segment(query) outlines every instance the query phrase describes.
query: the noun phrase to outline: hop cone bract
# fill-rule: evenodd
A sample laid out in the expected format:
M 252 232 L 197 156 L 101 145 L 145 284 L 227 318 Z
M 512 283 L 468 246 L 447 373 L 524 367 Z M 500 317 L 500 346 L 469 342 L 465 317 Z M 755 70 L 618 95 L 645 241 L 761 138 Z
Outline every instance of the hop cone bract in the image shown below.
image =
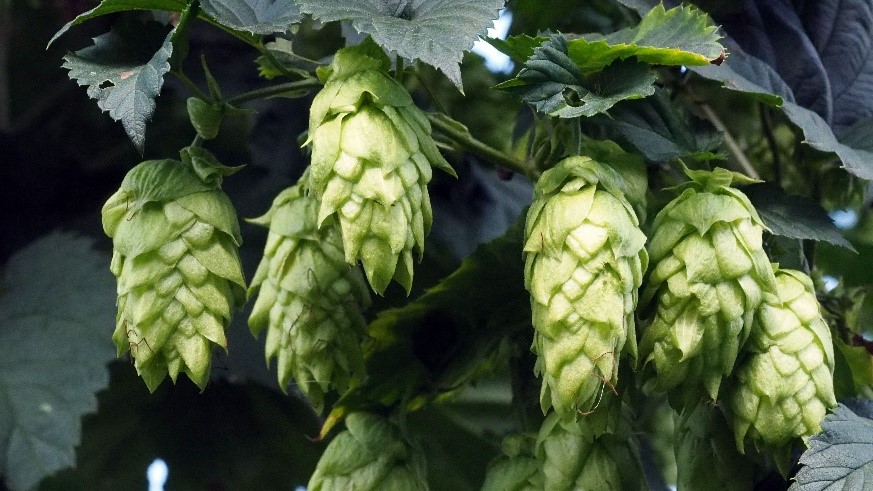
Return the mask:
M 244 302 L 245 285 L 238 254 L 241 241 L 235 210 L 229 199 L 218 187 L 217 180 L 207 181 L 197 174 L 189 158 L 183 162 L 164 160 L 143 162 L 129 172 L 119 189 L 103 206 L 103 224 L 106 234 L 113 239 L 112 271 L 118 279 L 117 323 L 113 338 L 120 354 L 131 351 L 136 369 L 152 392 L 168 373 L 174 382 L 181 371 L 203 389 L 208 381 L 213 345 L 226 348 L 225 329 L 231 318 L 233 310 Z
M 320 226 L 331 215 L 336 214 L 341 228 L 346 261 L 350 263 L 362 262 L 367 278 L 375 291 L 382 294 L 393 277 L 409 292 L 413 274 L 413 251 L 421 252 L 432 221 L 432 213 L 427 187 L 434 166 L 453 174 L 452 169 L 440 154 L 430 135 L 430 125 L 424 113 L 416 107 L 407 91 L 386 72 L 390 64 L 384 53 L 371 41 L 361 45 L 339 50 L 325 76 L 326 84 L 314 99 L 310 114 L 310 139 L 312 143 L 311 188 L 322 200 L 317 219 Z
M 346 430 L 336 436 L 321 457 L 307 487 L 311 491 L 336 490 L 360 490 L 412 491 L 428 489 L 424 456 L 414 444 L 407 439 L 400 427 L 388 420 L 370 413 L 352 413 L 346 419 Z
M 332 387 L 340 392 L 346 390 L 350 381 L 361 379 L 364 370 L 361 343 L 366 329 L 361 310 L 370 304 L 369 292 L 360 270 L 345 263 L 339 231 L 333 219 L 319 228 L 315 222 L 319 203 L 298 185 L 284 191 L 277 196 L 267 214 L 253 222 L 270 227 L 263 258 L 252 281 L 249 293 L 259 292 L 249 320 L 251 330 L 256 336 L 267 326 L 266 353 L 267 359 L 277 358 L 280 387 L 284 388 L 293 379 L 319 411 L 322 406 L 325 393 Z
M 534 453 L 534 439 L 525 435 L 513 435 L 504 439 L 502 445 L 503 455 L 494 460 L 488 469 L 482 491 L 534 491 L 542 489 L 542 479 L 539 466 Z
M 637 302 L 637 294 L 648 260 L 644 247 L 646 238 L 640 229 L 638 219 L 623 190 L 637 188 L 626 184 L 627 179 L 646 179 L 641 162 L 619 171 L 586 157 L 572 157 L 562 161 L 542 175 L 536 187 L 534 201 L 527 215 L 525 281 L 530 294 L 535 332 L 533 350 L 538 356 L 535 369 L 543 378 L 541 405 L 544 412 L 551 406 L 562 417 L 571 417 L 594 408 L 607 383 L 610 391 L 617 380 L 618 359 L 623 350 L 636 357 L 634 314 Z
M 830 330 L 822 318 L 811 279 L 802 272 L 790 270 L 777 270 L 776 275 L 776 293 L 767 295 L 756 313 L 750 337 L 744 350 L 749 355 L 735 371 L 735 385 L 728 398 L 732 412 L 737 448 L 743 452 L 745 439 L 759 447 L 771 450 L 786 446 L 797 437 L 807 438 L 820 430 L 820 423 L 829 408 L 836 406 L 833 384 L 834 356 Z
M 723 378 L 729 375 L 734 366 L 739 349 L 747 339 L 753 315 L 765 291 L 773 291 L 775 281 L 769 261 L 762 247 L 763 224 L 745 194 L 729 185 L 743 177 L 722 169 L 711 172 L 687 171 L 694 180 L 683 186 L 685 190 L 655 217 L 649 251 L 653 266 L 644 295 L 644 303 L 653 298 L 656 303 L 654 318 L 643 334 L 640 347 L 646 370 L 655 370 L 655 389 L 672 391 L 672 404 L 695 405 L 706 395 L 715 401 Z

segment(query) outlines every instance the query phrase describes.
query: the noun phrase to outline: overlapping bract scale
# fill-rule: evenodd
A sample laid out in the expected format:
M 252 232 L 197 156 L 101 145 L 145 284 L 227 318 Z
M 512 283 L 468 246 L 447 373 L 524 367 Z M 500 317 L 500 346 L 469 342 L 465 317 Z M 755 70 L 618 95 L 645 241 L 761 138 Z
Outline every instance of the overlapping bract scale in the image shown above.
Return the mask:
M 361 344 L 367 326 L 361 312 L 369 305 L 370 299 L 368 288 L 359 269 L 345 262 L 339 230 L 332 218 L 318 228 L 317 222 L 318 201 L 308 194 L 298 185 L 284 191 L 277 196 L 266 215 L 252 221 L 270 228 L 264 254 L 251 285 L 250 293 L 259 292 L 248 323 L 256 336 L 266 328 L 266 359 L 277 359 L 280 386 L 284 388 L 293 379 L 317 409 L 321 410 L 325 394 L 332 388 L 341 392 L 354 380 L 360 380 L 364 371 Z
M 335 214 L 341 229 L 346 261 L 350 263 L 361 261 L 370 284 L 376 292 L 382 294 L 393 277 L 408 291 L 411 287 L 413 272 L 413 253 L 422 254 L 425 239 L 432 222 L 432 212 L 426 184 L 431 180 L 433 166 L 453 174 L 452 169 L 440 154 L 430 135 L 431 127 L 424 113 L 416 107 L 407 91 L 386 72 L 390 64 L 380 48 L 369 42 L 362 45 L 339 50 L 329 70 L 322 72 L 326 83 L 313 102 L 310 114 L 310 140 L 312 144 L 312 160 L 309 185 L 322 201 L 317 215 L 319 225 Z
M 653 265 L 643 297 L 645 303 L 654 302 L 654 317 L 644 332 L 640 346 L 644 367 L 656 390 L 671 391 L 673 405 L 694 406 L 703 398 L 716 399 L 723 379 L 731 373 L 739 350 L 748 337 L 753 315 L 765 292 L 773 291 L 775 282 L 769 261 L 762 247 L 763 224 L 745 194 L 729 185 L 742 177 L 721 168 L 711 172 L 688 171 L 694 180 L 681 187 L 685 190 L 655 217 L 649 252 Z
M 215 185 L 204 182 L 186 162 L 164 160 L 145 162 L 131 170 L 119 189 L 103 207 L 104 230 L 113 240 L 113 255 L 111 269 L 118 281 L 117 322 L 113 338 L 120 354 L 131 351 L 136 369 L 151 390 L 155 389 L 168 373 L 174 381 L 182 371 L 202 389 L 209 377 L 213 346 L 226 347 L 225 329 L 235 309 L 243 303 L 245 285 L 238 254 L 241 241 L 235 211 L 227 196 Z M 158 185 L 169 178 L 176 184 L 175 188 Z
M 644 180 L 642 164 L 633 169 L 624 169 L 624 177 L 611 167 L 586 157 L 570 157 L 544 173 L 537 184 L 534 201 L 527 215 L 525 254 L 525 283 L 530 294 L 535 332 L 533 350 L 538 356 L 536 370 L 543 378 L 541 404 L 544 412 L 551 406 L 562 417 L 575 417 L 594 408 L 604 390 L 613 390 L 617 378 L 619 357 L 625 352 L 636 358 L 634 314 L 637 302 L 637 292 L 647 265 L 646 238 L 640 229 L 638 218 L 623 192 L 624 179 L 636 172 Z

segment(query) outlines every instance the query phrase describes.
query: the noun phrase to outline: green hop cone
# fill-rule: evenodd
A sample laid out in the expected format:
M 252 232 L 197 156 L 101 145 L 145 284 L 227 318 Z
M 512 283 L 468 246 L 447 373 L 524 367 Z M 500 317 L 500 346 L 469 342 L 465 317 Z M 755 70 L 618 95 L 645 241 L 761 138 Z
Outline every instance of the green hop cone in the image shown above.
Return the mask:
M 454 175 L 453 170 L 440 154 L 430 134 L 431 128 L 425 114 L 415 106 L 408 92 L 388 74 L 389 60 L 375 43 L 368 41 L 361 45 L 339 50 L 328 70 L 319 73 L 327 81 L 312 103 L 309 123 L 312 152 L 310 187 L 322 199 L 318 214 L 319 227 L 329 216 L 336 215 L 341 229 L 346 261 L 351 264 L 361 261 L 370 284 L 376 292 L 382 294 L 393 277 L 409 292 L 413 275 L 413 252 L 422 253 L 425 239 L 433 220 L 427 185 L 432 176 L 432 165 Z
M 408 439 L 401 428 L 392 422 L 377 415 L 366 413 L 352 413 L 345 419 L 347 429 L 335 437 L 321 457 L 307 487 L 308 491 L 349 490 L 365 491 L 369 490 L 404 491 L 427 490 L 425 459 L 422 451 Z
M 553 491 L 586 490 L 641 490 L 646 489 L 637 441 L 631 432 L 631 424 L 626 413 L 622 415 L 618 423 L 607 432 L 593 432 L 584 418 L 578 421 L 563 419 L 556 413 L 549 413 L 541 427 L 536 445 L 536 457 L 542 472 L 542 489 Z
M 822 318 L 811 279 L 802 272 L 790 270 L 776 270 L 776 294 L 768 294 L 756 313 L 750 337 L 744 350 L 749 355 L 738 367 L 734 374 L 735 384 L 728 397 L 733 419 L 737 448 L 744 452 L 746 440 L 773 453 L 785 446 L 790 453 L 790 442 L 799 437 L 806 439 L 820 431 L 820 422 L 828 410 L 836 405 L 833 385 L 834 355 L 830 330 Z
M 361 343 L 367 329 L 361 311 L 369 305 L 370 298 L 367 286 L 359 269 L 345 263 L 339 231 L 333 219 L 318 228 L 316 219 L 319 203 L 298 185 L 279 193 L 267 215 L 252 221 L 270 228 L 264 254 L 250 288 L 250 293 L 259 292 L 249 320 L 250 328 L 255 336 L 267 327 L 266 358 L 277 358 L 280 387 L 285 388 L 293 378 L 319 412 L 322 407 L 325 393 L 332 388 L 342 392 L 354 381 L 362 379 L 364 368 Z
M 491 462 L 481 491 L 534 491 L 542 489 L 542 478 L 539 472 L 539 465 L 534 454 L 535 438 L 525 435 L 513 435 L 504 439 L 501 446 L 504 454 Z
M 593 408 L 604 390 L 613 390 L 617 379 L 619 358 L 623 351 L 636 359 L 636 341 L 634 317 L 637 295 L 648 260 L 644 246 L 647 239 L 640 229 L 638 218 L 625 195 L 625 190 L 634 191 L 635 203 L 644 200 L 645 174 L 642 161 L 633 161 L 623 168 L 608 166 L 587 157 L 572 157 L 562 161 L 542 175 L 536 186 L 534 201 L 527 215 L 525 254 L 525 284 L 531 295 L 532 315 L 535 332 L 533 350 L 538 356 L 535 371 L 543 377 L 541 404 L 544 413 L 551 406 L 562 417 L 574 417 Z
M 219 188 L 217 175 L 228 168 L 205 169 L 196 167 L 200 162 L 183 151 L 183 161 L 157 160 L 143 162 L 130 171 L 123 181 L 121 187 L 105 204 L 102 211 L 104 231 L 113 239 L 113 255 L 111 269 L 117 278 L 117 323 L 113 338 L 120 355 L 130 350 L 137 370 L 153 392 L 168 373 L 174 382 L 182 371 L 200 387 L 204 388 L 208 380 L 214 345 L 226 348 L 227 344 L 224 331 L 231 319 L 233 310 L 241 306 L 245 298 L 245 285 L 238 254 L 241 241 L 236 213 L 230 200 Z
M 655 301 L 654 318 L 643 334 L 639 349 L 649 378 L 653 370 L 656 390 L 671 391 L 671 404 L 694 407 L 704 396 L 716 400 L 723 379 L 731 373 L 740 348 L 747 339 L 753 316 L 765 292 L 774 290 L 775 282 L 769 261 L 762 247 L 763 224 L 753 206 L 742 192 L 730 186 L 732 182 L 749 182 L 745 177 L 719 168 L 712 172 L 685 170 L 693 180 L 679 188 L 684 190 L 655 217 L 649 252 L 653 265 L 643 297 L 643 304 Z

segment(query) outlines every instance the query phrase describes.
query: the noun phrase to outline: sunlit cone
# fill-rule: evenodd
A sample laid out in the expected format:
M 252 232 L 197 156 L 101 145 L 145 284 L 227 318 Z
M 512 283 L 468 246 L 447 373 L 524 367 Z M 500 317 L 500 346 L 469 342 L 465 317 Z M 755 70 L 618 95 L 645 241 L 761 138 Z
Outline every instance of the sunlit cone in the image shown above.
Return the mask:
M 534 454 L 535 439 L 524 435 L 514 435 L 504 439 L 502 443 L 503 454 L 492 462 L 488 469 L 482 491 L 534 491 L 542 489 L 542 478 L 539 465 Z
M 113 239 L 112 271 L 118 279 L 117 323 L 113 338 L 120 354 L 130 351 L 137 370 L 152 392 L 168 373 L 174 382 L 181 371 L 202 388 L 207 384 L 214 345 L 226 348 L 225 330 L 235 308 L 241 306 L 245 297 L 245 285 L 238 255 L 241 240 L 235 211 L 230 201 L 217 184 L 220 179 L 209 182 L 201 179 L 187 158 L 184 163 L 172 160 L 146 161 L 132 169 L 125 178 L 120 188 L 103 206 L 103 224 L 106 234 Z
M 368 413 L 352 413 L 346 419 L 346 430 L 336 436 L 322 455 L 307 487 L 308 491 L 347 490 L 414 491 L 428 489 L 424 455 L 405 435 L 402 429 L 390 420 Z
M 694 406 L 703 398 L 716 399 L 723 379 L 731 373 L 739 350 L 748 337 L 754 312 L 760 303 L 764 292 L 773 291 L 775 282 L 769 261 L 762 247 L 763 225 L 755 209 L 743 193 L 729 185 L 733 182 L 745 182 L 743 176 L 721 169 L 712 172 L 687 171 L 693 180 L 680 187 L 682 194 L 669 203 L 655 218 L 649 252 L 653 265 L 643 297 L 643 303 L 654 302 L 654 318 L 643 334 L 640 349 L 645 368 L 656 389 L 670 392 L 673 405 Z
M 310 140 L 312 144 L 310 187 L 322 201 L 317 215 L 319 226 L 335 214 L 340 224 L 346 261 L 350 263 L 361 261 L 370 284 L 376 292 L 382 294 L 393 277 L 409 292 L 413 275 L 413 253 L 422 254 L 425 238 L 433 220 L 427 185 L 432 176 L 432 166 L 455 174 L 440 154 L 430 134 L 430 125 L 424 113 L 416 107 L 407 91 L 387 73 L 390 63 L 384 53 L 372 42 L 340 50 L 329 69 L 320 73 L 326 84 L 313 101 L 310 114 Z
M 646 238 L 639 227 L 639 221 L 625 194 L 628 179 L 646 179 L 641 162 L 620 171 L 586 157 L 572 157 L 562 161 L 542 175 L 536 187 L 534 201 L 527 215 L 525 254 L 525 284 L 530 293 L 535 333 L 533 350 L 538 356 L 535 369 L 543 378 L 541 405 L 544 412 L 551 406 L 562 417 L 575 417 L 594 408 L 604 391 L 615 390 L 619 359 L 624 351 L 636 359 L 634 311 L 637 304 L 637 292 L 647 266 Z
M 250 294 L 259 293 L 249 320 L 250 327 L 256 336 L 267 327 L 266 359 L 277 359 L 280 386 L 284 388 L 293 379 L 318 410 L 322 409 L 324 394 L 332 388 L 340 392 L 344 391 L 352 380 L 360 380 L 364 371 L 361 343 L 365 333 L 365 322 L 361 312 L 370 302 L 369 291 L 359 268 L 345 263 L 339 229 L 331 218 L 319 228 L 315 222 L 319 203 L 298 185 L 284 191 L 277 196 L 266 215 L 252 221 L 270 228 L 265 251 L 250 288 Z
M 732 412 L 737 448 L 744 452 L 746 440 L 763 449 L 774 451 L 789 444 L 798 437 L 807 439 L 820 430 L 820 423 L 827 410 L 836 406 L 833 384 L 834 356 L 830 330 L 822 318 L 811 279 L 802 272 L 790 270 L 776 270 L 776 293 L 766 295 L 756 314 L 749 340 L 744 349 L 748 356 L 735 371 L 735 385 L 728 398 Z

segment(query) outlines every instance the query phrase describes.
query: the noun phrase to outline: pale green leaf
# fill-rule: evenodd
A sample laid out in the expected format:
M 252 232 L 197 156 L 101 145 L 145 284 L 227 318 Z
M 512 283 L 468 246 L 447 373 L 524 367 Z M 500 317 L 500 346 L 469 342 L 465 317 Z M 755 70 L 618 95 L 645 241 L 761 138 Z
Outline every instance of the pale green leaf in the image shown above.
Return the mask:
M 88 85 L 87 94 L 97 101 L 98 106 L 115 120 L 120 122 L 136 147 L 142 152 L 146 130 L 146 123 L 151 117 L 155 108 L 155 98 L 159 95 L 163 82 L 163 75 L 170 70 L 169 59 L 172 53 L 172 30 L 168 33 L 166 28 L 158 23 L 150 23 L 143 25 L 122 24 L 113 28 L 110 32 L 94 38 L 94 45 L 65 56 L 64 68 L 70 69 L 69 76 L 81 86 Z
M 0 296 L 0 443 L 0 475 L 5 477 L 7 486 L 14 490 L 30 489 L 46 476 L 75 463 L 75 447 L 79 443 L 82 415 L 97 409 L 94 393 L 108 384 L 108 373 L 105 365 L 116 356 L 109 335 L 114 324 L 114 284 L 108 269 L 109 258 L 94 251 L 90 240 L 56 232 L 41 239 L 15 254 L 5 267 Z
M 480 35 L 484 35 L 493 20 L 497 18 L 499 9 L 505 4 L 503 0 L 365 0 L 351 2 L 344 0 L 298 0 L 302 10 L 322 21 L 349 20 L 359 32 L 371 35 L 374 41 L 388 51 L 392 51 L 409 60 L 420 60 L 439 69 L 461 90 L 462 84 L 459 64 L 465 51 L 471 48 Z

